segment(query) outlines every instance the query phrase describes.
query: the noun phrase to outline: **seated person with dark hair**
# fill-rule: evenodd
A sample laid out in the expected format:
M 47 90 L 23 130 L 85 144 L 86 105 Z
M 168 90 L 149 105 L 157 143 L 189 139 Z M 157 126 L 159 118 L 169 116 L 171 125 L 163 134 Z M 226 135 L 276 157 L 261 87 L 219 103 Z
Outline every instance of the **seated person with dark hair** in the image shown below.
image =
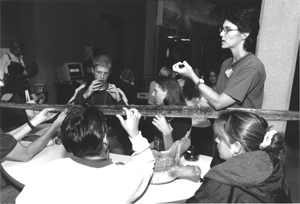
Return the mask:
M 143 137 L 138 129 L 139 122 L 141 115 L 136 109 L 130 109 L 124 108 L 127 118 L 125 121 L 121 115 L 117 116 L 125 130 L 126 130 L 132 143 L 134 152 L 131 157 L 132 161 L 125 165 L 115 164 L 109 158 L 109 142 L 107 138 L 108 129 L 105 117 L 99 108 L 95 106 L 89 107 L 77 107 L 73 108 L 63 122 L 61 129 L 61 137 L 62 143 L 67 151 L 73 153 L 72 157 L 58 159 L 45 166 L 36 177 L 31 180 L 16 199 L 17 203 L 47 203 L 51 204 L 56 203 L 131 203 L 141 196 L 147 187 L 151 177 L 152 177 L 155 160 L 151 151 L 147 139 Z

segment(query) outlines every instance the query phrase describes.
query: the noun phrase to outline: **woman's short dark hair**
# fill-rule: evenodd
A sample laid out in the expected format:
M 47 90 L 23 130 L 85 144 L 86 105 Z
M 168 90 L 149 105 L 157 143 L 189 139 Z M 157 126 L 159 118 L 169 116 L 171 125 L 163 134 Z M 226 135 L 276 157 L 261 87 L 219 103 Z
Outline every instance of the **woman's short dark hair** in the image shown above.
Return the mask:
M 214 131 L 216 135 L 224 139 L 228 144 L 232 144 L 237 141 L 243 146 L 245 151 L 248 152 L 260 150 L 260 145 L 263 141 L 266 134 L 270 129 L 267 121 L 263 118 L 253 113 L 245 111 L 237 110 L 229 111 L 229 110 L 220 114 L 219 118 L 215 121 L 214 126 Z M 281 159 L 284 159 L 285 148 L 283 136 L 277 133 L 273 137 L 270 145 L 263 149 L 263 150 L 272 155 Z M 228 139 L 224 137 L 226 135 Z
M 105 116 L 99 108 L 95 106 L 90 106 L 88 105 L 84 107 L 76 107 L 71 110 L 66 117 L 63 122 L 61 126 L 61 130 L 60 135 L 62 143 L 65 147 L 66 151 L 71 152 L 76 156 L 81 158 L 89 156 L 100 156 L 103 152 L 103 140 L 108 131 Z
M 186 78 L 186 79 L 183 86 L 182 91 L 184 98 L 188 100 L 192 100 L 194 98 L 200 98 L 201 94 L 199 89 L 196 86 L 192 79 L 188 78 Z
M 225 19 L 236 25 L 238 29 L 241 33 L 249 33 L 249 36 L 245 39 L 244 48 L 246 50 L 248 50 L 249 46 L 254 42 L 258 34 L 259 30 L 259 12 L 256 8 L 248 7 L 236 7 L 228 10 L 226 14 Z
M 173 77 L 161 76 L 162 77 L 158 77 L 155 81 L 160 87 L 162 90 L 167 91 L 167 95 L 165 99 L 164 100 L 164 105 L 185 105 L 185 103 L 181 90 L 181 88 L 178 82 Z

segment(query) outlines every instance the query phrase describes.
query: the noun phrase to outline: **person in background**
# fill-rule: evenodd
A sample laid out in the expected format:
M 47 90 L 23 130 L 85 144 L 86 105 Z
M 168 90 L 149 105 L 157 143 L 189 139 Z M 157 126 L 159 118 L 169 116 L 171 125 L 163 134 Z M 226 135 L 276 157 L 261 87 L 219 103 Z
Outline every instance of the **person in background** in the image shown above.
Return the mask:
M 13 40 L 10 44 L 9 51 L 7 54 L 3 55 L 1 59 L 0 60 L 0 77 L 1 87 L 5 85 L 4 83 L 5 77 L 6 76 L 12 76 L 16 74 L 22 74 L 24 71 L 25 63 L 24 65 L 23 56 L 25 48 L 23 43 L 21 41 L 17 40 Z
M 66 110 L 60 114 L 47 131 L 37 139 L 29 145 L 25 146 L 21 144 L 21 140 L 33 129 L 38 125 L 54 117 L 54 113 L 50 113 L 55 109 L 53 108 L 46 108 L 41 111 L 33 118 L 28 122 L 21 126 L 9 132 L 5 133 L 0 128 L 0 136 L 1 140 L 0 145 L 0 155 L 1 163 L 7 160 L 26 162 L 28 161 L 43 149 L 44 149 L 51 139 L 51 138 L 59 128 L 62 122 L 66 115 Z M 1 174 L 1 203 L 10 203 L 14 202 L 15 198 L 20 192 L 14 188 L 6 183 Z
M 226 111 L 220 114 L 219 118 L 214 122 L 214 131 L 216 135 L 217 146 L 220 156 L 226 161 L 211 168 L 204 177 L 204 181 L 200 187 L 191 198 L 187 200 L 187 203 L 281 203 L 291 203 L 290 193 L 284 173 L 282 164 L 284 160 L 285 152 L 284 138 L 274 130 L 269 127 L 267 121 L 263 118 L 253 113 L 243 111 L 235 110 L 233 111 Z
M 178 117 L 168 118 L 165 117 L 161 114 L 154 116 L 152 123 L 155 127 L 154 132 L 154 140 L 151 144 L 151 148 L 157 149 L 155 150 L 160 151 L 168 150 L 172 145 L 175 141 L 179 140 L 184 137 L 189 137 L 192 124 L 191 118 L 176 118 Z M 155 80 L 154 90 L 152 96 L 154 97 L 155 105 L 176 106 L 174 105 L 181 106 L 185 106 L 186 104 L 182 94 L 181 89 L 177 81 L 172 77 L 161 76 Z
M 30 95 L 34 101 L 38 104 L 43 104 L 45 100 L 45 95 L 43 92 L 37 93 L 36 94 L 34 83 L 30 80 L 39 73 L 39 67 L 37 63 L 32 61 L 29 62 L 27 62 L 25 66 L 25 70 L 23 74 L 24 76 L 24 80 L 23 85 L 24 83 L 25 90 L 28 90 Z
M 167 67 L 169 66 L 165 66 L 161 68 L 158 75 L 159 77 L 162 76 L 174 77 L 175 79 L 175 75 L 172 69 L 173 68 Z M 151 105 L 155 105 L 154 96 L 153 98 L 152 94 L 154 90 L 155 80 L 151 82 L 149 88 L 148 104 Z
M 72 109 L 63 122 L 61 126 L 61 140 L 63 145 L 67 151 L 73 153 L 72 157 L 58 159 L 46 165 L 43 170 L 34 179 L 27 183 L 25 187 L 16 200 L 18 204 L 27 203 L 36 204 L 41 203 L 48 204 L 60 203 L 132 203 L 141 196 L 147 187 L 152 176 L 155 160 L 149 146 L 149 144 L 138 129 L 139 122 L 141 115 L 136 109 L 131 109 L 123 108 L 126 113 L 126 120 L 120 114 L 117 117 L 124 128 L 127 132 L 132 143 L 134 152 L 131 157 L 132 161 L 125 165 L 114 163 L 109 157 L 109 141 L 107 138 L 108 130 L 105 117 L 99 108 L 92 106 L 76 107 Z M 55 188 L 55 194 L 49 195 Z
M 86 104 L 95 105 L 128 105 L 123 100 L 127 99 L 124 93 L 113 84 L 109 84 L 107 81 L 112 71 L 112 62 L 109 56 L 105 55 L 97 55 L 93 60 L 93 67 L 92 72 L 94 76 L 94 80 L 88 83 L 82 88 L 78 91 L 73 101 L 75 105 L 82 105 Z M 123 139 L 128 142 L 129 142 L 127 138 L 123 138 L 122 135 L 124 131 L 119 121 L 113 116 L 107 116 L 106 119 L 110 130 L 109 133 L 109 137 L 111 141 L 111 151 L 115 153 L 123 154 L 128 151 L 123 149 L 123 147 L 119 141 Z M 68 103 L 72 103 L 71 101 Z
M 200 118 L 192 118 L 192 127 L 190 137 L 191 135 L 191 147 L 193 147 L 194 154 L 197 155 L 201 154 L 204 155 L 213 156 L 213 131 L 211 121 L 207 118 L 202 118 L 198 117 Z M 207 100 L 202 96 L 199 90 L 195 85 L 195 84 L 191 79 L 187 78 L 182 89 L 182 92 L 187 106 L 199 106 L 203 107 L 205 106 L 209 107 L 208 103 L 207 105 Z
M 194 72 L 191 66 L 186 62 L 173 64 L 173 70 L 192 79 L 200 91 L 202 95 L 206 98 L 208 102 L 214 109 L 219 110 L 230 107 L 251 108 L 260 109 L 262 106 L 264 91 L 264 85 L 266 77 L 265 69 L 263 64 L 255 55 L 248 51 L 252 43 L 254 42 L 259 30 L 259 13 L 257 9 L 249 7 L 241 8 L 239 7 L 229 9 L 225 17 L 225 20 L 220 31 L 220 35 L 222 39 L 222 49 L 230 49 L 233 57 L 226 60 L 222 64 L 215 91 L 210 87 L 205 84 L 204 80 L 199 78 Z M 223 161 L 219 157 L 217 152 L 215 155 L 211 165 L 212 166 Z
M 131 105 L 133 105 L 137 103 L 137 93 L 136 89 L 134 85 L 134 73 L 132 69 L 124 69 L 121 73 L 120 77 L 121 78 L 116 81 L 115 85 L 121 89 L 124 93 L 126 96 L 128 100 L 128 104 Z
M 209 70 L 209 74 L 208 79 L 209 79 L 207 85 L 211 87 L 215 92 L 216 90 L 216 86 L 218 78 L 219 73 L 219 69 L 216 68 L 214 69 L 210 71 Z
M 92 72 L 94 76 L 94 80 L 86 84 L 84 88 L 79 91 L 76 96 L 74 101 L 75 105 L 82 105 L 88 103 L 91 105 L 125 105 L 124 101 L 122 100 L 122 96 L 116 86 L 112 84 L 107 83 L 108 78 L 111 72 L 112 66 L 112 62 L 110 58 L 106 55 L 99 55 L 94 58 L 93 63 L 93 67 Z

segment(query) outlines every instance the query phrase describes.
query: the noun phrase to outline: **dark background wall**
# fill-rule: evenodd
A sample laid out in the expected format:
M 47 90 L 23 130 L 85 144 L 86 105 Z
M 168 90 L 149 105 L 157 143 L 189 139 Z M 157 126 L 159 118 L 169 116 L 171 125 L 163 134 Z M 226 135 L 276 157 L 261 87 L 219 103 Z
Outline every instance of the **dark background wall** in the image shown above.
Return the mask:
M 8 48 L 11 40 L 20 39 L 25 45 L 25 49 L 24 62 L 33 61 L 37 62 L 40 67 L 40 72 L 37 77 L 37 82 L 46 82 L 49 92 L 49 103 L 56 103 L 56 92 L 54 84 L 59 82 L 55 70 L 65 62 L 83 62 L 85 59 L 85 46 L 89 46 L 100 47 L 101 54 L 108 54 L 114 57 L 117 53 L 104 53 L 110 49 L 101 46 L 106 44 L 102 38 L 106 31 L 103 25 L 103 14 L 118 18 L 123 22 L 122 33 L 122 43 L 124 43 L 122 52 L 118 57 L 122 57 L 122 67 L 113 67 L 117 72 L 126 67 L 130 67 L 134 69 L 137 67 L 143 67 L 143 58 L 145 35 L 145 21 L 146 1 L 70 1 L 65 0 L 61 1 L 1 1 L 1 48 Z M 136 77 L 142 76 L 142 69 L 137 69 Z M 106 40 L 116 40 L 106 38 Z

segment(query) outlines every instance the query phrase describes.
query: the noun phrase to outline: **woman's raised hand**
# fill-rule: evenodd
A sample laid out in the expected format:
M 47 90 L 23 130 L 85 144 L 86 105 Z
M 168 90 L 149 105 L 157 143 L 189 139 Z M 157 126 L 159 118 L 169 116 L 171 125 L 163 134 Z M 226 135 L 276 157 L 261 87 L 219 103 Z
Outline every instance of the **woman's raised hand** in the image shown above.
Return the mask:
M 173 71 L 179 73 L 181 75 L 186 76 L 190 78 L 191 78 L 193 74 L 195 74 L 192 67 L 185 61 L 183 62 L 179 62 L 173 65 Z

